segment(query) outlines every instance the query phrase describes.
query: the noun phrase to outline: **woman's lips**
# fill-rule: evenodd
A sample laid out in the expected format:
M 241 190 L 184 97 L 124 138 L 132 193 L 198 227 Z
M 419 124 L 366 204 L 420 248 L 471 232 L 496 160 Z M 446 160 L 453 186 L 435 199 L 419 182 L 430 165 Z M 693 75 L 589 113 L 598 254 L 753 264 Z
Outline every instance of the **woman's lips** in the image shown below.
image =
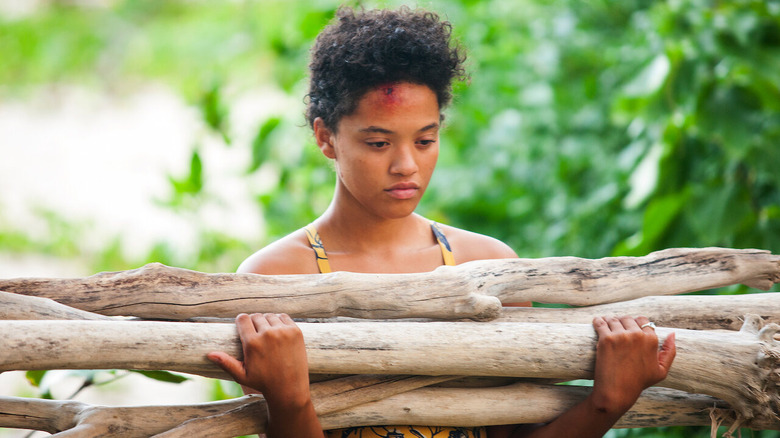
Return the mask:
M 390 196 L 396 199 L 408 199 L 412 198 L 417 195 L 419 188 L 418 184 L 412 183 L 398 183 L 385 190 Z

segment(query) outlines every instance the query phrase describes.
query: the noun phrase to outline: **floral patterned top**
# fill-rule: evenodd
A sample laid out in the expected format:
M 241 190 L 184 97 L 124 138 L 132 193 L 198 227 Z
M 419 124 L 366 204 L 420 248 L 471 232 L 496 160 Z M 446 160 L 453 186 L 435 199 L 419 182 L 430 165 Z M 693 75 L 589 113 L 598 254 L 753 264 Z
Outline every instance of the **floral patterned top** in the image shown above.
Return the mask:
M 486 438 L 486 433 L 485 428 L 481 427 L 474 428 L 456 427 L 426 426 L 366 426 L 326 431 L 326 438 Z

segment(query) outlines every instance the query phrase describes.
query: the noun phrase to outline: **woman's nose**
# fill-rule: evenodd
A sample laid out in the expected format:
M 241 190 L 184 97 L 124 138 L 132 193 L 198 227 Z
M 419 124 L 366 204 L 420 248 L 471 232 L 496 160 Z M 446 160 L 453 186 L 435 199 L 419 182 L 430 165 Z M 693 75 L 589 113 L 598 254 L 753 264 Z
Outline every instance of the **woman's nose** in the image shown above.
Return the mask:
M 390 168 L 390 173 L 400 175 L 411 175 L 417 172 L 418 168 L 417 162 L 414 150 L 414 147 L 409 147 L 401 144 L 394 152 Z

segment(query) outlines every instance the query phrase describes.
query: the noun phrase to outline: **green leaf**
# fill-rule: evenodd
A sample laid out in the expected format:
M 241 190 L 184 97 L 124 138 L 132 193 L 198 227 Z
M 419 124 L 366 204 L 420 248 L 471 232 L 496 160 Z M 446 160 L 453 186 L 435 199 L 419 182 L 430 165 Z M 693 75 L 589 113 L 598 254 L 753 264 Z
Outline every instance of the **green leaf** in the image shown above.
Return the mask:
M 197 149 L 192 152 L 190 167 L 190 173 L 188 183 L 192 193 L 197 193 L 201 191 L 203 187 L 203 164 Z
M 643 228 L 643 236 L 646 241 L 652 241 L 658 238 L 667 228 L 672 221 L 678 214 L 685 203 L 689 196 L 686 192 L 682 192 L 665 196 L 654 200 L 649 204 L 645 212 Z
M 252 142 L 252 161 L 248 172 L 253 172 L 259 168 L 267 159 L 273 146 L 269 140 L 269 136 L 274 132 L 281 122 L 281 118 L 277 117 L 271 117 L 262 124 L 257 134 Z
M 683 207 L 690 197 L 688 191 L 671 194 L 661 197 L 652 199 L 645 210 L 644 215 L 642 231 L 640 235 L 633 236 L 628 238 L 616 246 L 612 255 L 644 255 L 651 251 L 655 248 L 657 243 L 669 229 L 675 218 L 679 216 Z
M 169 175 L 168 180 L 174 191 L 173 195 L 170 200 L 166 202 L 168 205 L 176 207 L 181 206 L 186 198 L 195 196 L 201 193 L 203 186 L 203 164 L 197 147 L 193 149 L 191 156 L 189 172 L 186 176 L 179 178 Z
M 236 382 L 213 379 L 211 388 L 210 395 L 213 400 L 225 400 L 240 397 L 243 393 L 241 386 Z
M 178 384 L 186 381 L 190 380 L 190 378 L 177 374 L 172 373 L 167 371 L 157 371 L 135 370 L 131 370 L 131 372 L 140 374 L 152 379 L 159 381 Z
M 227 131 L 228 121 L 228 108 L 223 102 L 221 91 L 221 83 L 215 80 L 208 89 L 204 91 L 200 101 L 200 107 L 204 120 L 209 127 L 218 133 L 221 134 L 225 143 L 229 145 L 231 141 Z
M 41 382 L 43 378 L 47 372 L 46 370 L 33 370 L 25 372 L 25 376 L 30 384 L 36 387 L 40 387 Z

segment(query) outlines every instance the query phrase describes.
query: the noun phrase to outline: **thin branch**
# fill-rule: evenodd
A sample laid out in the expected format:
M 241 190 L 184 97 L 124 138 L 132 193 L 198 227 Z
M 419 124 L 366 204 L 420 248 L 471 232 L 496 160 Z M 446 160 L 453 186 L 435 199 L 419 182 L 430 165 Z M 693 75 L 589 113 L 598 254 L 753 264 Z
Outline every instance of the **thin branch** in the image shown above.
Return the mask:
M 21 295 L 0 290 L 0 320 L 117 320 L 114 318 L 81 310 L 59 303 L 51 299 L 42 297 Z

